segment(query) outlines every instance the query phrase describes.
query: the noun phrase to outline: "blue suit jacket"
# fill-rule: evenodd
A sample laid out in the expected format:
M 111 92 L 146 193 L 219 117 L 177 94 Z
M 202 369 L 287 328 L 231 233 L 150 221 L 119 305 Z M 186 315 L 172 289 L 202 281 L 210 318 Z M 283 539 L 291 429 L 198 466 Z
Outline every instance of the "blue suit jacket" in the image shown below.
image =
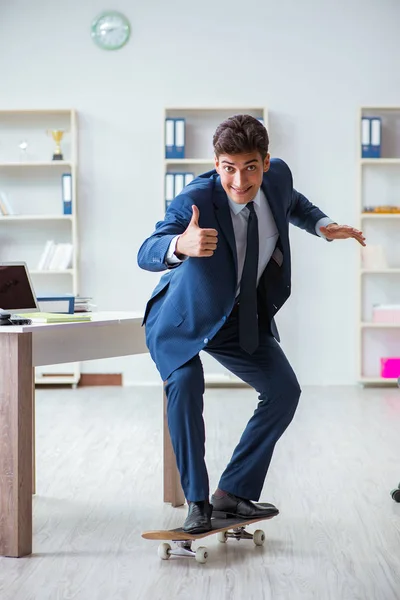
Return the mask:
M 144 241 L 138 253 L 138 263 L 141 268 L 151 271 L 168 271 L 161 278 L 147 304 L 143 322 L 146 326 L 146 341 L 151 355 L 164 381 L 177 368 L 199 353 L 224 324 L 233 307 L 237 282 L 237 264 L 236 247 L 229 203 L 217 173 L 213 170 L 194 179 L 172 202 L 163 221 L 158 222 L 152 235 Z M 263 326 L 280 341 L 274 320 L 275 315 L 291 294 L 291 269 L 289 235 L 289 222 L 315 235 L 316 221 L 327 216 L 293 188 L 292 176 L 289 168 L 281 159 L 272 159 L 270 169 L 264 174 L 262 187 L 270 206 L 279 234 L 276 251 L 262 274 L 258 287 L 259 318 Z M 191 220 L 193 204 L 197 205 L 200 214 L 198 226 L 218 230 L 218 245 L 213 257 L 190 258 L 170 269 L 166 266 L 165 257 L 173 237 L 184 232 Z

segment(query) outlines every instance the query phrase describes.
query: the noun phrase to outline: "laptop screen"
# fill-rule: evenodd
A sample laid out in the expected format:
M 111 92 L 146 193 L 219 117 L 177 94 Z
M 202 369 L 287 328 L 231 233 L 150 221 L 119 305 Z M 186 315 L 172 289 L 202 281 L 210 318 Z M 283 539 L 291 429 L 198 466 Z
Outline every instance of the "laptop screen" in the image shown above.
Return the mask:
M 36 298 L 27 268 L 25 263 L 0 263 L 0 308 L 6 311 L 27 312 L 34 312 L 38 310 Z

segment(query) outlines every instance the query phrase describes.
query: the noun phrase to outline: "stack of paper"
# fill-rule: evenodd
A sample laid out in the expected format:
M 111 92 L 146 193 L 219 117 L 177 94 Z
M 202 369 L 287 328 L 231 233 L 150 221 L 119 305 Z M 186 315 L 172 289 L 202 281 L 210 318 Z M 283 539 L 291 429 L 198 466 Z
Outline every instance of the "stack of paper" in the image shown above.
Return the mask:
M 51 313 L 40 312 L 36 313 L 24 313 L 22 316 L 25 318 L 31 319 L 33 323 L 45 323 L 72 322 L 91 321 L 92 318 L 91 315 L 83 314 L 71 314 Z
M 77 296 L 76 298 L 75 296 L 74 311 L 76 313 L 91 312 L 95 306 L 95 305 L 90 302 L 93 299 L 90 297 L 85 297 Z

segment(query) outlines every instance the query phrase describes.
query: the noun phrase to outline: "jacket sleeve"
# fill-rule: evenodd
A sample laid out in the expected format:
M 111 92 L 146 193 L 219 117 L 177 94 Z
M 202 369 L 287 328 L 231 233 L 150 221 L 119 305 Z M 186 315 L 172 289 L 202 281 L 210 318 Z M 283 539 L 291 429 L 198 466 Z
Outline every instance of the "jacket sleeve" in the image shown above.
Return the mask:
M 163 221 L 159 221 L 156 225 L 155 230 L 143 243 L 138 252 L 137 261 L 140 268 L 150 271 L 161 271 L 173 268 L 178 268 L 182 263 L 170 265 L 166 263 L 166 257 L 171 241 L 175 236 L 183 233 L 186 229 L 191 219 L 192 213 L 191 207 L 194 202 L 188 196 L 182 195 L 174 200 L 169 207 Z
M 303 195 L 292 187 L 292 191 L 289 222 L 313 235 L 318 235 L 316 229 L 316 225 L 319 220 L 328 217 L 319 208 L 314 205 Z

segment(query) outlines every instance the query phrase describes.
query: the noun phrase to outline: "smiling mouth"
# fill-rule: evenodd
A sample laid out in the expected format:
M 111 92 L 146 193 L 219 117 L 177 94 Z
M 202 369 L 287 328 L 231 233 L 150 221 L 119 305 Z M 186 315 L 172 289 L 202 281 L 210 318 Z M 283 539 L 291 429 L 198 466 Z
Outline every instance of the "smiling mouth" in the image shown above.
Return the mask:
M 248 187 L 242 190 L 234 187 L 235 186 L 231 186 L 231 188 L 235 193 L 243 195 L 244 194 L 248 192 L 251 188 L 251 186 Z

